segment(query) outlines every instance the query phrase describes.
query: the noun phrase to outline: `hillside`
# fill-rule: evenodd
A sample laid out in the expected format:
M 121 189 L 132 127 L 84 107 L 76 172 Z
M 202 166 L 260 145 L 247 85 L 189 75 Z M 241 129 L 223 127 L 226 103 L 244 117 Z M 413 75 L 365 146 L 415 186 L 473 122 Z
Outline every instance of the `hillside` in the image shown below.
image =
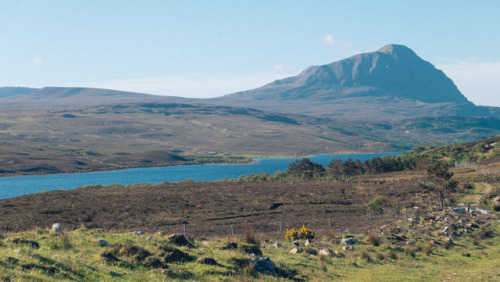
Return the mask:
M 498 110 L 479 107 L 468 101 L 449 78 L 430 63 L 422 59 L 406 46 L 389 44 L 374 52 L 356 55 L 349 58 L 326 65 L 309 67 L 296 76 L 278 80 L 255 89 L 236 93 L 204 101 L 208 103 L 231 105 L 237 105 L 273 111 L 314 115 L 341 117 L 351 119 L 389 120 L 399 118 L 421 116 L 498 116 Z
M 189 163 L 195 159 L 206 158 L 206 152 L 217 152 L 220 158 L 211 161 L 239 161 L 225 158 L 229 155 L 294 155 L 384 152 L 398 151 L 403 148 L 408 149 L 427 142 L 457 143 L 500 134 L 500 121 L 489 118 L 461 118 L 453 117 L 409 119 L 387 123 L 367 122 L 363 123 L 299 115 L 275 113 L 245 108 L 186 104 L 139 103 L 71 109 L 51 110 L 3 109 L 0 113 L 0 175 L 75 172 L 110 170 L 137 167 L 147 167 Z
M 39 89 L 5 87 L 0 89 L 0 108 L 42 109 L 75 108 L 116 104 L 124 103 L 151 102 L 163 102 L 174 103 L 191 101 L 192 99 L 177 97 L 161 96 L 148 94 L 120 91 L 107 89 L 72 87 L 46 87 Z

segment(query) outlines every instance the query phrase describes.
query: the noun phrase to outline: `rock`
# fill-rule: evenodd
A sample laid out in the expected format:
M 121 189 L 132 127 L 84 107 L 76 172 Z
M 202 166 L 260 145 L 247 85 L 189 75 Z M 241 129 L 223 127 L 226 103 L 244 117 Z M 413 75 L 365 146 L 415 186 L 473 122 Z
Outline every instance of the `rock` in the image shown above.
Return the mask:
M 336 256 L 336 254 L 330 250 L 326 248 L 324 248 L 319 251 L 319 256 L 327 256 L 332 257 Z
M 348 246 L 344 246 L 342 249 L 346 251 L 354 251 L 354 246 L 350 245 Z
M 356 240 L 355 239 L 350 237 L 351 238 L 345 238 L 340 240 L 340 243 L 348 245 L 352 245 L 356 244 Z
M 238 246 L 237 243 L 229 243 L 229 242 L 220 249 L 225 250 L 237 249 Z
M 310 240 L 308 239 L 307 239 L 304 245 L 307 246 L 311 244 Z
M 410 246 L 414 246 L 415 244 L 415 242 L 411 241 L 407 241 L 406 244 Z
M 277 248 L 279 248 L 283 246 L 278 242 L 277 242 L 272 245 Z
M 275 276 L 276 272 L 275 271 L 276 267 L 274 263 L 270 258 L 265 256 L 261 256 L 254 260 L 249 260 L 249 265 L 251 266 L 253 265 L 254 270 L 255 270 L 262 273 Z
M 176 233 L 177 234 L 173 234 L 168 237 L 169 242 L 179 246 L 186 246 L 190 248 L 192 248 L 195 246 L 190 242 L 188 240 L 184 234 Z
M 109 244 L 106 240 L 102 239 L 94 239 L 94 242 L 98 244 L 102 247 L 109 246 Z
M 150 241 L 151 239 L 152 241 L 152 237 L 147 237 L 146 240 Z
M 16 254 L 20 254 L 24 252 L 23 251 L 22 249 L 16 249 L 15 252 Z
M 215 259 L 214 258 L 206 257 L 201 257 L 203 258 L 198 258 L 196 262 L 200 264 L 213 265 L 219 266 L 217 265 L 219 265 Z
M 50 231 L 50 233 L 57 234 L 57 233 L 61 233 L 62 231 L 62 227 L 60 223 L 54 223 L 51 228 Z
M 142 231 L 134 231 L 130 233 L 132 234 L 131 235 L 137 236 L 144 235 L 144 232 Z
M 461 214 L 465 214 L 466 213 L 466 209 L 464 208 L 456 208 L 452 210 L 452 212 Z
M 300 253 L 304 250 L 303 249 L 295 247 L 295 248 L 292 249 L 288 252 L 292 254 Z
M 292 243 L 297 247 L 303 246 L 303 243 L 298 241 L 296 241 Z

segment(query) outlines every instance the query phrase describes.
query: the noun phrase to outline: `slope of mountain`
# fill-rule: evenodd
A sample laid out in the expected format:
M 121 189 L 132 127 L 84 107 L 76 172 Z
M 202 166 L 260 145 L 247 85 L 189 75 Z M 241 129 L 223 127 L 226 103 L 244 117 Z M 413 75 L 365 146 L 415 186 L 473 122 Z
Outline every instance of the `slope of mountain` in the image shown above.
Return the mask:
M 231 105 L 236 105 L 281 112 L 345 117 L 350 118 L 389 119 L 428 115 L 446 115 L 491 116 L 491 110 L 476 106 L 466 99 L 451 80 L 441 71 L 437 69 L 430 63 L 422 59 L 406 46 L 392 44 L 387 45 L 375 52 L 356 55 L 349 58 L 326 65 L 309 67 L 296 76 L 278 80 L 258 88 L 203 101 L 209 103 Z
M 37 90 L 36 88 L 18 87 L 0 87 L 0 98 L 14 96 L 21 95 L 25 95 Z
M 179 97 L 161 96 L 146 94 L 113 90 L 93 88 L 69 87 L 46 87 L 39 89 L 35 89 L 21 91 L 28 88 L 23 88 L 19 90 L 8 88 L 0 88 L 0 102 L 0 107 L 5 108 L 26 108 L 31 109 L 75 108 L 115 104 L 125 103 L 146 102 L 167 102 L 172 103 L 193 101 L 189 99 Z M 4 92 L 4 96 L 1 95 Z

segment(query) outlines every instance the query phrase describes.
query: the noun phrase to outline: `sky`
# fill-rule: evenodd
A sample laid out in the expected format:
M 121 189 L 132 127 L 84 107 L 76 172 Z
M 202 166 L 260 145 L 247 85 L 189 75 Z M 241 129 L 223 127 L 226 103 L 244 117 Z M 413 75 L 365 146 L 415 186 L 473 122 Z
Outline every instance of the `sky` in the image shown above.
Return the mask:
M 309 66 L 328 64 L 356 54 L 375 51 L 387 44 L 394 43 L 405 45 L 446 73 L 469 100 L 479 105 L 500 106 L 500 1 L 410 0 L 347 1 L 293 0 L 214 0 L 206 1 L 182 0 L 178 1 L 162 0 L 71 0 L 1 0 L 0 8 L 0 86 L 43 87 L 47 86 L 96 87 L 162 95 L 203 98 L 214 97 L 258 87 L 278 79 L 295 75 Z

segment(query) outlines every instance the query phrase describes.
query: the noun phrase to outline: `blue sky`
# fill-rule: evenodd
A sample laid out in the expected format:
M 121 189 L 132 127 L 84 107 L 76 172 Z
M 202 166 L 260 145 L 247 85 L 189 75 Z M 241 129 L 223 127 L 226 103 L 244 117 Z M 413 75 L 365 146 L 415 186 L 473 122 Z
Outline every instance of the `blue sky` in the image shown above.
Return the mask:
M 360 53 L 374 51 L 389 43 L 403 44 L 413 49 L 419 56 L 435 65 L 451 77 L 464 95 L 477 104 L 500 106 L 500 1 L 310 1 L 258 1 L 213 0 L 209 1 L 134 1 L 122 0 L 42 1 L 2 0 L 0 4 L 0 86 L 84 86 L 116 89 L 164 95 L 192 97 L 212 97 L 257 87 L 277 79 L 297 74 L 308 66 L 326 64 Z

